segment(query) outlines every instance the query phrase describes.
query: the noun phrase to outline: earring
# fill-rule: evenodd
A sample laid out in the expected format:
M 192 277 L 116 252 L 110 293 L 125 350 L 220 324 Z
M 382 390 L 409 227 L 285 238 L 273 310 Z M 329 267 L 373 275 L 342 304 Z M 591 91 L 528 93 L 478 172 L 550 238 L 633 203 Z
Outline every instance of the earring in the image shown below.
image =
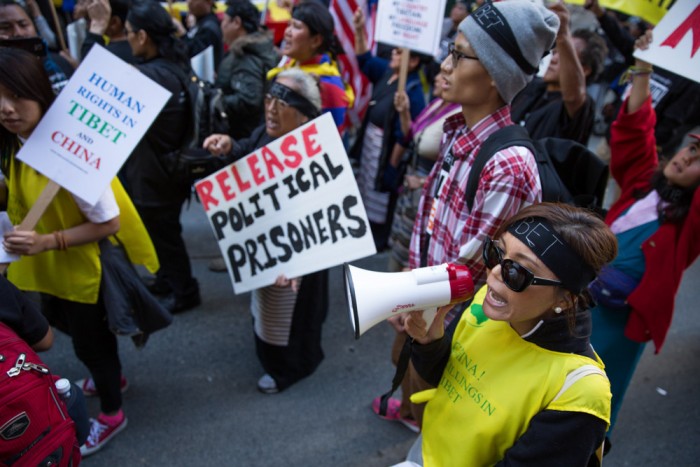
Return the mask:
M 556 307 L 555 306 L 554 311 L 556 314 L 560 314 L 563 311 L 561 307 Z

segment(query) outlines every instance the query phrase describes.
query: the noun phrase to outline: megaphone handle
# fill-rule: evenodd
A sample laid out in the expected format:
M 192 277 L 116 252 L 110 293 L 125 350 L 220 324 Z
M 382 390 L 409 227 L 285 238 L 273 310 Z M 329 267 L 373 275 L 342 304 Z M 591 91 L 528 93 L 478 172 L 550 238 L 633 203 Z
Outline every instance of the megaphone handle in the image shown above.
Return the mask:
M 430 308 L 423 310 L 423 319 L 425 320 L 426 324 L 426 331 L 428 331 L 433 322 L 435 317 L 437 313 L 437 307 L 432 307 L 434 308 Z

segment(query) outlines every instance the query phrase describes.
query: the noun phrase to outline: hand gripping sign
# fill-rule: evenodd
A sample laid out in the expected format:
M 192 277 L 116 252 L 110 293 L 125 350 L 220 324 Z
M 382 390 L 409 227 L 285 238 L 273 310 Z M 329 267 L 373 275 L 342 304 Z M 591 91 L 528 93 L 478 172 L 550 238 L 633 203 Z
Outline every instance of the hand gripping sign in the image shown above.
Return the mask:
M 96 45 L 91 50 L 39 123 L 15 157 L 47 177 L 49 181 L 39 197 L 19 226 L 20 230 L 32 230 L 57 192 L 62 187 L 88 203 L 95 204 L 107 188 L 121 167 L 162 109 L 170 97 L 171 93 L 102 47 Z M 6 265 L 0 265 L 0 272 L 5 269 Z
M 238 294 L 273 284 L 280 273 L 289 278 L 297 277 L 370 255 L 376 252 L 364 207 L 343 145 L 331 115 L 326 113 L 200 181 L 195 186 L 228 268 L 234 291 Z

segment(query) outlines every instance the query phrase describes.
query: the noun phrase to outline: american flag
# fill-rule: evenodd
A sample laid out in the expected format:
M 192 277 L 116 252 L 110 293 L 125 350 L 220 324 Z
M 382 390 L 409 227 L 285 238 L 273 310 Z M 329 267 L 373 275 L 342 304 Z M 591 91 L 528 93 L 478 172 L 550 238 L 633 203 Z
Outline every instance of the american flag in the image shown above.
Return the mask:
M 338 58 L 341 63 L 341 71 L 345 82 L 350 84 L 355 94 L 355 105 L 348 113 L 351 125 L 358 126 L 371 98 L 371 85 L 361 72 L 354 51 L 354 41 L 355 35 L 353 23 L 353 16 L 358 6 L 365 8 L 365 16 L 368 20 L 365 27 L 370 48 L 374 43 L 374 27 L 376 19 L 378 0 L 331 0 L 330 11 L 334 19 L 336 30 L 336 34 L 345 53 Z

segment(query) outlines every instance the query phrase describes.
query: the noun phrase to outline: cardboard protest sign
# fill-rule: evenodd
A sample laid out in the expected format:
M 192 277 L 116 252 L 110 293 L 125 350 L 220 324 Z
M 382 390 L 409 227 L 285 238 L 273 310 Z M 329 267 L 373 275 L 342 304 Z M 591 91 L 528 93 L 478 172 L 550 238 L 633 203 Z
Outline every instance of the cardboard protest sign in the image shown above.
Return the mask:
M 678 0 L 664 18 L 654 29 L 654 39 L 648 50 L 635 52 L 634 56 L 694 81 L 700 82 L 700 21 L 700 5 L 697 0 Z
M 441 32 L 444 16 L 446 0 L 380 0 L 378 5 L 376 25 L 376 40 L 398 47 L 406 48 L 411 50 L 429 55 L 438 55 Z
M 91 50 L 18 153 L 17 158 L 88 203 L 96 203 L 170 97 L 171 93 L 160 86 L 133 67 L 98 45 Z
M 327 113 L 194 184 L 225 259 L 236 295 L 272 284 L 280 274 L 293 278 L 367 256 L 376 252 L 369 224 L 353 173 L 332 116 Z
M 600 6 L 630 15 L 639 17 L 652 24 L 657 24 L 678 0 L 599 0 Z M 584 5 L 586 0 L 563 0 L 567 3 L 575 5 Z

